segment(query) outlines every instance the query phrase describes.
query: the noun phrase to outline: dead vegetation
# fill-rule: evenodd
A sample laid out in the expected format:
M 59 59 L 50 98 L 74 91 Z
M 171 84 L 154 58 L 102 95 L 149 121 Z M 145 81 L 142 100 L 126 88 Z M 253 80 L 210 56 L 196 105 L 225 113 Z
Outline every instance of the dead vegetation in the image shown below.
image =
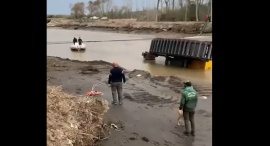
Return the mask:
M 114 30 L 129 31 L 148 31 L 146 30 L 152 31 L 157 33 L 162 32 L 191 33 L 196 33 L 200 32 L 200 29 L 206 24 L 206 26 L 204 30 L 204 33 L 211 33 L 212 31 L 212 23 L 198 22 L 152 22 L 154 21 L 148 22 L 141 22 L 132 20 L 128 21 L 126 18 L 124 21 L 119 20 L 121 19 L 115 20 L 102 21 L 86 22 L 80 23 L 75 21 L 71 19 L 62 19 L 54 18 L 46 25 L 49 27 L 55 27 L 85 29 L 89 29 L 94 28 Z
M 72 95 L 66 93 L 62 91 L 61 87 L 57 86 L 49 86 L 48 84 L 47 89 L 47 146 L 91 146 L 95 144 L 99 140 L 108 138 L 108 134 L 104 123 L 103 122 L 103 117 L 109 108 L 108 106 L 108 102 L 99 97 L 91 98 L 76 97 Z

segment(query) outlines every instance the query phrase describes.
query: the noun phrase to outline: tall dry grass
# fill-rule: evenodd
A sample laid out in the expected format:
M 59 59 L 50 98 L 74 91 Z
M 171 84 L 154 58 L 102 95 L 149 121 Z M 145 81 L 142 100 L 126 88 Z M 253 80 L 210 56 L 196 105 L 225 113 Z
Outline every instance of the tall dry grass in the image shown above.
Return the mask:
M 57 86 L 49 86 L 48 84 L 47 89 L 47 146 L 89 146 L 93 145 L 98 140 L 106 137 L 105 131 L 106 127 L 104 127 L 103 121 L 103 117 L 109 108 L 108 107 L 108 102 L 99 97 L 91 98 L 76 97 L 72 95 L 66 93 L 62 91 L 61 87 Z

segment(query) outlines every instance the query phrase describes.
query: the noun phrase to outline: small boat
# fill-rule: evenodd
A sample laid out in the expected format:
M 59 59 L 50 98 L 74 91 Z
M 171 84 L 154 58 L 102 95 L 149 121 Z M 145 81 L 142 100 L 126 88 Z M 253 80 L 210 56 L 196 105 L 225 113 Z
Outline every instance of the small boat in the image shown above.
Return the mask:
M 80 46 L 78 43 L 74 43 L 76 44 L 74 45 L 75 44 L 71 45 L 70 49 L 72 50 L 70 51 L 85 51 L 86 47 L 86 45 L 82 43 Z

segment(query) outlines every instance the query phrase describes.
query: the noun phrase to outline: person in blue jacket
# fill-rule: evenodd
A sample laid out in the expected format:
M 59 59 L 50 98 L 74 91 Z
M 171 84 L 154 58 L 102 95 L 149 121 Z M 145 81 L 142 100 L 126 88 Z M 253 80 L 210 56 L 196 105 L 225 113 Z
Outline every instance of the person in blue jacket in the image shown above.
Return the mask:
M 119 104 L 122 105 L 123 103 L 123 97 L 122 88 L 122 84 L 126 82 L 126 80 L 124 72 L 122 68 L 120 67 L 119 66 L 115 61 L 112 65 L 113 65 L 113 67 L 110 71 L 108 82 L 108 83 L 111 87 L 112 94 L 113 100 L 112 104 L 116 105 L 117 103 L 117 99 L 118 99 Z M 116 99 L 116 94 L 119 95 L 117 97 Z

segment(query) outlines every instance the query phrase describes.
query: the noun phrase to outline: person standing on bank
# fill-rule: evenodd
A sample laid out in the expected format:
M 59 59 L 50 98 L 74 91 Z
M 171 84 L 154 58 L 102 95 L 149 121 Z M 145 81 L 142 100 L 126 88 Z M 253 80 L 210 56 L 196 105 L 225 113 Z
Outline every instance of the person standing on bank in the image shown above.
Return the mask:
M 179 110 L 183 110 L 183 114 L 185 126 L 185 130 L 184 134 L 188 136 L 190 133 L 193 136 L 195 136 L 195 125 L 194 121 L 195 107 L 196 109 L 198 99 L 197 92 L 194 90 L 190 81 L 187 81 L 183 83 L 185 88 L 182 94 L 182 98 L 181 98 Z M 189 125 L 189 121 L 191 124 L 191 132 L 189 126 Z
M 110 71 L 109 80 L 108 78 L 108 83 L 111 87 L 112 94 L 113 100 L 112 104 L 116 105 L 117 103 L 117 99 L 118 99 L 119 104 L 122 105 L 123 103 L 123 98 L 122 87 L 122 83 L 125 83 L 126 81 L 124 72 L 122 68 L 120 68 L 118 64 L 114 62 L 112 65 L 113 65 L 113 67 Z M 118 98 L 117 98 L 116 97 L 116 93 L 118 96 Z

